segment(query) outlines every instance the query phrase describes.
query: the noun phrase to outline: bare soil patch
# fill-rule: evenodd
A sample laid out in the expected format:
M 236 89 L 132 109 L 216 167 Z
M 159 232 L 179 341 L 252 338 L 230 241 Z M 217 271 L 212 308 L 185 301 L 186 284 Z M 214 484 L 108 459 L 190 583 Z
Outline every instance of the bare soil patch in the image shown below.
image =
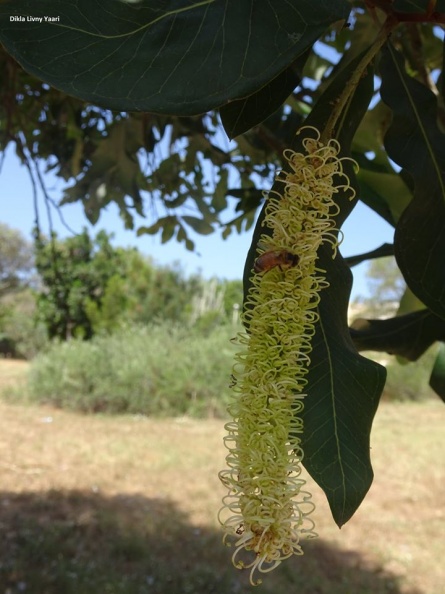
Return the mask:
M 22 360 L 4 358 L 0 358 L 0 391 L 6 388 L 17 385 L 20 382 L 25 381 L 26 375 L 29 368 L 29 362 Z
M 231 551 L 221 545 L 221 534 L 216 517 L 224 491 L 216 475 L 224 466 L 223 423 L 219 421 L 159 420 L 136 417 L 85 416 L 48 408 L 0 403 L 0 594 L 61 594 L 186 594 L 244 594 L 251 591 L 268 594 L 444 594 L 445 570 L 442 558 L 445 529 L 445 464 L 443 459 L 445 407 L 435 400 L 422 404 L 384 404 L 377 415 L 372 439 L 372 457 L 376 480 L 358 512 L 341 531 L 335 526 L 322 492 L 310 481 L 317 504 L 316 519 L 319 539 L 307 544 L 305 556 L 290 560 L 265 577 L 262 587 L 250 588 L 246 574 L 231 567 Z

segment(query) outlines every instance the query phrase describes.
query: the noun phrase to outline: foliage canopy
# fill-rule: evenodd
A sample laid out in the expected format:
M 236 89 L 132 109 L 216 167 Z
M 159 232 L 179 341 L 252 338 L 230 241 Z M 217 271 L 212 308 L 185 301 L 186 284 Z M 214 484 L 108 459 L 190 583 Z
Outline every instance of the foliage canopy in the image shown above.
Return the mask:
M 82 200 L 88 220 L 96 222 L 101 208 L 116 201 L 128 228 L 134 225 L 133 213 L 150 214 L 150 222 L 137 233 L 161 233 L 163 243 L 174 238 L 193 249 L 189 229 L 205 235 L 220 227 L 224 236 L 250 228 L 263 201 L 262 189 L 271 185 L 284 148 L 299 146 L 294 134 L 303 122 L 320 130 L 323 138 L 338 138 L 344 156 L 353 156 L 361 169 L 347 171 L 357 196 L 354 202 L 339 197 L 337 223 L 340 228 L 359 198 L 395 228 L 394 244 L 350 259 L 351 265 L 370 258 L 394 254 L 407 286 L 397 318 L 366 323 L 350 331 L 346 322 L 352 275 L 340 253 L 334 261 L 323 247 L 318 258 L 331 286 L 321 295 L 304 418 L 305 466 L 327 494 L 335 520 L 340 526 L 352 516 L 371 485 L 372 470 L 369 458 L 369 432 L 386 376 L 383 368 L 359 355 L 357 350 L 375 348 L 415 359 L 434 341 L 445 339 L 445 295 L 445 179 L 443 33 L 439 26 L 445 23 L 445 0 L 393 0 L 287 2 L 192 0 L 65 2 L 54 0 L 6 0 L 0 4 L 1 80 L 2 151 L 10 141 L 35 179 L 39 179 L 38 159 L 46 159 L 49 168 L 69 183 L 61 204 Z M 431 377 L 431 385 L 445 398 L 445 351 L 440 349 Z M 245 290 L 249 288 L 252 266 L 257 254 L 264 208 L 259 217 L 245 267 Z M 235 198 L 235 216 L 228 217 L 229 197 Z M 219 124 L 235 140 L 228 144 Z
M 0 222 L 0 298 L 6 295 L 22 288 L 29 279 L 33 266 L 33 257 L 31 244 L 17 231 Z

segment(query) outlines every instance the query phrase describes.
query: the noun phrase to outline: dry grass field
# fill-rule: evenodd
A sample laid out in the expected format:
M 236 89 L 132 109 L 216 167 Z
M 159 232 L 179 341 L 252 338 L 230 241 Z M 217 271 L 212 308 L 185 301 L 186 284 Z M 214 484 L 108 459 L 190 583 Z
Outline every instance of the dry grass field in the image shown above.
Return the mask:
M 384 404 L 377 415 L 373 432 L 372 451 L 375 481 L 364 503 L 350 522 L 339 531 L 331 519 L 323 493 L 310 482 L 318 505 L 316 517 L 320 538 L 306 545 L 306 556 L 285 562 L 256 588 L 249 587 L 247 575 L 231 567 L 230 550 L 222 546 L 216 515 L 223 492 L 216 473 L 224 466 L 223 423 L 215 420 L 200 421 L 184 419 L 160 420 L 138 417 L 85 416 L 47 408 L 0 403 L 0 594 L 248 594 L 443 594 L 445 590 L 445 566 L 442 559 L 445 539 L 445 477 L 444 444 L 445 407 L 438 400 L 422 404 Z M 27 364 L 0 360 L 0 385 L 18 384 Z

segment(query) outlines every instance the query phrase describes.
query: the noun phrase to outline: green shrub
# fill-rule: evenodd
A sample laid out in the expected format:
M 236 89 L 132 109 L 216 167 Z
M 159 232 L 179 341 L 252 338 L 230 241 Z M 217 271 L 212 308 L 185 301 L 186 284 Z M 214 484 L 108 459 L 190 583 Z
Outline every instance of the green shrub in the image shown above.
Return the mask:
M 131 327 L 106 336 L 97 336 L 88 342 L 77 340 L 54 344 L 48 352 L 39 356 L 33 361 L 29 378 L 29 397 L 33 402 L 49 403 L 60 407 L 89 412 L 127 413 L 164 416 L 170 415 L 215 416 L 225 415 L 229 394 L 230 373 L 235 349 L 229 340 L 235 333 L 233 327 L 218 327 L 207 336 L 170 323 L 141 327 Z

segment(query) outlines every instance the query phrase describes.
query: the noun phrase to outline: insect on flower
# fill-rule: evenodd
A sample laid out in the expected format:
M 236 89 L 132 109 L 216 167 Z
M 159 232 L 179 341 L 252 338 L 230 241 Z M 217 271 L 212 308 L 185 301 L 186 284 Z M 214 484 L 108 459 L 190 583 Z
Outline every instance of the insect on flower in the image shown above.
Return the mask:
M 232 388 L 236 386 L 237 382 L 237 380 L 234 374 L 231 374 L 230 379 L 231 380 L 229 384 L 229 388 Z
M 266 272 L 275 267 L 279 267 L 281 270 L 295 267 L 299 261 L 299 256 L 291 253 L 285 250 L 272 250 L 264 253 L 255 260 L 254 265 L 254 271 L 257 273 Z

